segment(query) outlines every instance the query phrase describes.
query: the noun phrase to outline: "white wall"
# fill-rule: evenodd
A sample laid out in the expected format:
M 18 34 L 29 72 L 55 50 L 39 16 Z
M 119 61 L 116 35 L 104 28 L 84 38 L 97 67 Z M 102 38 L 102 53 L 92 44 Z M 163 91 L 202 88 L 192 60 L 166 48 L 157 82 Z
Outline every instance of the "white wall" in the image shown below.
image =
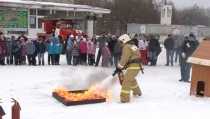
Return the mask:
M 162 7 L 161 12 L 161 19 L 160 24 L 165 25 L 171 25 L 172 23 L 172 6 L 170 5 L 166 5 Z
M 37 38 L 37 33 L 43 33 L 45 31 L 42 29 L 29 29 L 28 32 L 28 37 L 31 38 Z

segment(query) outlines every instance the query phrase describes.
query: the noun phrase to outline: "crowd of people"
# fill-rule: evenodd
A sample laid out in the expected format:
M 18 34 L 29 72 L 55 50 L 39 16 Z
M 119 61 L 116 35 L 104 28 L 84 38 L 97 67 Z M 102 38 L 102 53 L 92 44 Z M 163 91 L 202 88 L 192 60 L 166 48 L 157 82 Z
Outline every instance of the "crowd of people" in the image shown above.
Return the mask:
M 122 49 L 122 44 L 118 41 L 118 37 L 114 35 L 108 34 L 103 33 L 101 36 L 97 37 L 90 38 L 81 35 L 75 36 L 71 34 L 64 40 L 61 36 L 57 36 L 54 34 L 47 38 L 43 36 L 39 36 L 35 39 L 31 39 L 27 38 L 23 33 L 17 39 L 15 36 L 11 36 L 11 38 L 6 38 L 2 32 L 0 32 L 0 65 L 27 65 L 25 64 L 32 65 L 46 65 L 45 59 L 49 65 L 60 65 L 60 55 L 66 55 L 66 63 L 69 65 L 83 65 L 98 66 L 101 60 L 102 61 L 100 65 L 104 67 L 117 66 L 119 60 L 120 60 Z M 143 63 L 146 65 L 150 62 L 151 65 L 156 65 L 157 58 L 161 51 L 160 44 L 157 36 L 151 36 L 137 35 L 133 38 L 138 42 L 136 44 L 140 50 Z M 47 60 L 45 58 L 45 53 L 49 54 Z M 97 54 L 96 51 L 97 47 L 99 49 Z
M 60 36 L 53 34 L 48 38 L 40 36 L 36 39 L 29 39 L 23 34 L 16 38 L 12 35 L 11 38 L 6 38 L 2 32 L 0 32 L 0 65 L 26 65 L 26 64 L 35 66 L 38 65 L 45 65 L 47 60 L 47 65 L 60 65 L 60 55 L 66 55 L 66 61 L 67 65 L 82 65 L 97 66 L 108 67 L 113 66 L 117 67 L 118 63 L 120 60 L 122 52 L 122 43 L 119 41 L 117 36 L 103 33 L 101 36 L 97 37 L 90 38 L 81 35 L 75 36 L 71 34 L 65 39 Z M 164 41 L 164 46 L 166 50 L 166 66 L 173 66 L 175 61 L 180 64 L 181 77 L 180 81 L 189 82 L 190 73 L 191 65 L 186 61 L 192 54 L 198 46 L 199 43 L 194 34 L 191 34 L 187 36 L 175 35 L 169 34 L 167 38 Z M 139 48 L 139 52 L 141 59 L 142 64 L 147 65 L 155 66 L 157 63 L 158 57 L 162 50 L 161 47 L 158 35 L 148 35 L 136 34 L 131 38 L 135 41 L 135 45 Z M 49 55 L 45 60 L 45 54 Z M 98 52 L 96 52 L 98 47 Z
M 166 40 L 165 40 L 164 44 L 166 51 L 166 62 L 167 60 L 166 66 L 172 65 L 171 66 L 175 65 L 174 64 L 174 60 L 175 62 L 179 62 L 180 66 L 181 78 L 179 81 L 184 82 L 190 82 L 189 80 L 190 76 L 191 64 L 187 62 L 187 59 L 191 56 L 198 46 L 199 44 L 198 40 L 197 40 L 195 35 L 192 33 L 188 36 L 174 36 L 170 34 Z M 174 57 L 175 55 L 175 59 Z
M 98 66 L 100 62 L 102 56 L 102 66 L 105 67 L 113 66 L 117 66 L 119 60 L 121 56 L 122 48 L 120 41 L 117 41 L 118 37 L 114 35 L 108 34 L 103 33 L 101 36 L 97 37 L 90 38 L 81 35 L 75 36 L 71 34 L 65 39 L 60 36 L 53 34 L 48 38 L 40 36 L 36 39 L 29 39 L 23 34 L 16 38 L 13 36 L 10 38 L 5 38 L 3 33 L 0 31 L 0 65 L 6 65 L 4 64 L 13 65 L 11 64 L 20 65 L 45 65 L 45 59 L 49 65 L 60 65 L 60 55 L 66 55 L 66 61 L 68 65 L 89 65 L 94 66 L 92 65 Z M 161 52 L 161 46 L 159 40 L 159 35 L 148 35 L 136 34 L 132 37 L 135 40 L 140 52 L 143 65 L 148 65 L 155 66 L 157 63 L 158 57 Z M 166 50 L 166 66 L 173 66 L 175 61 L 181 63 L 181 52 L 183 49 L 183 44 L 187 39 L 191 41 L 197 41 L 193 33 L 188 36 L 173 35 L 169 34 L 167 39 L 164 42 L 164 46 Z M 48 55 L 48 60 L 44 58 L 46 52 Z M 97 54 L 96 51 L 97 47 L 99 49 Z M 190 55 L 189 52 L 185 54 Z
M 60 65 L 60 55 L 66 55 L 66 61 L 68 65 L 91 65 L 91 66 L 99 64 L 100 58 L 102 55 L 102 67 L 106 67 L 114 65 L 112 59 L 115 53 L 115 57 L 119 57 L 118 53 L 120 48 L 117 48 L 118 45 L 115 45 L 117 41 L 117 37 L 110 35 L 103 35 L 96 40 L 95 37 L 90 39 L 86 36 L 79 35 L 75 36 L 71 34 L 64 39 L 60 36 L 53 34 L 48 38 L 39 35 L 37 39 L 31 39 L 27 38 L 23 33 L 16 39 L 14 35 L 10 38 L 6 38 L 2 32 L 0 32 L 0 65 L 27 65 L 25 64 L 32 65 L 46 65 L 45 60 L 48 61 L 48 65 Z M 98 60 L 99 61 L 95 62 L 95 58 L 96 50 L 97 46 L 99 46 Z M 48 53 L 48 60 L 45 59 L 45 54 Z

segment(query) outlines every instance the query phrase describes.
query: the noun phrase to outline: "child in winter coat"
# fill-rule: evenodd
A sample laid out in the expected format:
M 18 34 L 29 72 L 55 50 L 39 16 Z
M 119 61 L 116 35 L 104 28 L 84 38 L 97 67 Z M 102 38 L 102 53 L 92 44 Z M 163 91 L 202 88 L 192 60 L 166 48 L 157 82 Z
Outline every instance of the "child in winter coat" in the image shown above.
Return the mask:
M 72 54 L 73 60 L 73 65 L 75 66 L 79 64 L 79 58 L 80 54 L 79 43 L 75 40 L 74 39 L 73 44 Z
M 59 65 L 59 59 L 61 52 L 61 45 L 58 37 L 54 36 L 53 36 L 51 40 L 52 40 L 52 65 Z
M 110 65 L 110 61 L 111 55 L 110 51 L 108 47 L 108 43 L 106 43 L 106 44 L 102 49 L 102 67 L 108 67 Z
M 92 66 L 93 64 L 94 66 L 95 60 L 96 46 L 96 45 L 93 40 L 93 39 L 89 40 L 88 40 L 87 44 L 87 48 L 88 60 L 88 64 Z
M 72 56 L 73 42 L 74 37 L 75 36 L 71 35 L 69 36 L 68 36 L 66 44 L 66 54 L 67 64 L 70 65 L 72 64 Z
M 12 65 L 13 63 L 13 57 L 14 59 L 12 52 L 12 46 L 14 42 L 15 39 L 13 35 L 12 37 L 12 41 L 11 39 L 6 42 L 7 48 L 7 56 L 6 61 L 8 65 Z
M 44 65 L 45 64 L 44 61 L 44 55 L 46 50 L 46 46 L 44 42 L 44 38 L 40 37 L 38 40 L 37 44 L 37 48 L 38 58 L 39 65 Z
M 54 61 L 53 63 L 53 44 L 52 39 L 50 39 L 47 41 L 47 45 L 48 59 L 48 65 L 53 65 Z
M 18 39 L 21 41 L 21 64 L 24 65 L 26 64 L 26 47 L 25 44 L 26 46 L 26 41 L 29 39 L 25 36 L 23 35 L 25 34 L 21 34 Z
M 28 62 L 29 65 L 35 65 L 34 58 L 34 54 L 36 49 L 34 43 L 30 40 L 28 40 L 26 44 L 26 50 Z
M 12 51 L 14 55 L 15 66 L 16 65 L 20 65 L 21 63 L 21 41 L 17 39 L 14 43 L 12 47 L 13 51 Z
M 86 65 L 87 59 L 87 42 L 85 38 L 83 38 L 80 42 L 79 49 L 80 47 L 80 55 L 81 63 L 82 65 Z
M 147 65 L 148 63 L 148 44 L 145 38 L 142 37 L 139 41 L 138 44 L 141 56 L 140 56 L 142 61 L 144 65 Z
M 27 56 L 26 47 L 26 41 L 22 40 L 21 45 L 21 64 L 24 65 L 26 64 L 26 54 Z
M 2 38 L 4 37 L 0 38 L 0 65 L 5 65 L 5 61 L 6 51 L 7 53 L 6 48 L 6 42 L 4 38 Z
M 60 55 L 62 54 L 63 48 L 63 44 L 61 43 L 62 39 L 61 35 L 60 37 L 59 35 L 57 39 L 56 37 L 56 41 L 54 42 L 55 54 L 55 65 L 60 65 Z

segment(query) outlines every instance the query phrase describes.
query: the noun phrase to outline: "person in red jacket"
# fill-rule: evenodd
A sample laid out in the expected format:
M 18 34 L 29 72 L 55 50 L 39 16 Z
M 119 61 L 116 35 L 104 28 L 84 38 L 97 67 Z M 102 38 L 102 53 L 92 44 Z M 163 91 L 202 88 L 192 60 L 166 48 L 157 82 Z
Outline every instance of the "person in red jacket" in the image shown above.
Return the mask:
M 111 53 L 108 47 L 108 43 L 106 43 L 104 47 L 102 49 L 102 67 L 109 67 L 111 64 L 110 60 L 111 58 Z
M 141 36 L 139 40 L 138 45 L 140 51 L 140 55 L 142 56 L 140 56 L 143 64 L 146 65 L 148 64 L 148 43 L 145 37 L 143 36 Z
M 86 65 L 87 63 L 87 43 L 86 38 L 82 38 L 82 40 L 81 40 L 79 45 L 80 51 L 80 61 L 82 62 L 79 62 L 83 65 Z

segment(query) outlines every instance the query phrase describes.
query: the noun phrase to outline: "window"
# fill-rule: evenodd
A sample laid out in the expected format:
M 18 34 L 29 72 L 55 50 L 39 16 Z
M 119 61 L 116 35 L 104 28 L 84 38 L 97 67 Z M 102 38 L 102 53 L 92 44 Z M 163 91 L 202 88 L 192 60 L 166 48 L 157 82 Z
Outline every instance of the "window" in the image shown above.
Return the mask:
M 30 15 L 36 15 L 36 9 L 30 9 Z
M 46 16 L 51 13 L 50 12 L 49 10 L 38 10 L 38 15 L 41 16 Z
M 41 30 L 42 26 L 42 22 L 43 22 L 42 18 L 38 18 L 38 28 L 40 28 Z
M 36 28 L 36 16 L 30 16 L 30 28 Z

